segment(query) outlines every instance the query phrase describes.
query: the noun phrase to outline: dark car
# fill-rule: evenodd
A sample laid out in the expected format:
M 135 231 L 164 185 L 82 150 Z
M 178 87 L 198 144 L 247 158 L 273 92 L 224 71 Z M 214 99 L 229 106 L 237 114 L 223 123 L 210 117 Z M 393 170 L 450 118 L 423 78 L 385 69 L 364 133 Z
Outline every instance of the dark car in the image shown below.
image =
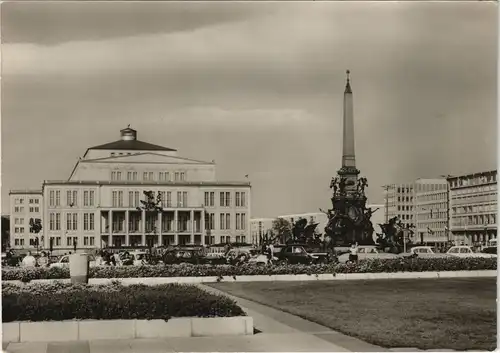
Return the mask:
M 286 245 L 280 252 L 277 257 L 279 262 L 293 264 L 305 264 L 320 263 L 324 263 L 328 262 L 328 254 L 321 252 L 317 252 L 310 248 L 306 246 L 302 245 Z

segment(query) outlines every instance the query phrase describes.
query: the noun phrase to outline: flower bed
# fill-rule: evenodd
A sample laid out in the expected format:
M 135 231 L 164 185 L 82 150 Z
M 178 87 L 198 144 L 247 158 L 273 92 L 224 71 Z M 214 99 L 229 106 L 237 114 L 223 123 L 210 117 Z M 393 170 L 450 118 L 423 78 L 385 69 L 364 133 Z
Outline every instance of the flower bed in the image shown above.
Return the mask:
M 151 286 L 140 285 L 124 286 L 115 283 L 110 285 L 95 286 L 85 285 L 74 285 L 61 283 L 43 284 L 29 284 L 22 287 L 3 283 L 2 288 L 2 322 L 25 321 L 58 321 L 74 319 L 114 320 L 139 319 L 162 319 L 167 320 L 173 317 L 228 317 L 245 315 L 242 309 L 232 300 L 226 297 L 209 293 L 195 286 L 174 284 Z
M 248 264 L 239 266 L 219 265 L 166 265 L 144 266 L 100 267 L 90 268 L 89 278 L 130 278 L 153 277 L 204 277 L 211 276 L 215 277 L 230 276 L 305 274 L 366 273 L 418 272 L 437 271 L 464 271 L 497 270 L 497 258 L 444 258 L 432 259 L 402 258 L 400 259 L 368 260 L 360 261 L 358 265 L 335 264 L 307 265 L 285 265 L 263 266 Z M 2 280 L 19 280 L 25 282 L 37 279 L 61 279 L 70 278 L 69 268 L 33 268 L 29 269 L 23 268 L 2 268 Z

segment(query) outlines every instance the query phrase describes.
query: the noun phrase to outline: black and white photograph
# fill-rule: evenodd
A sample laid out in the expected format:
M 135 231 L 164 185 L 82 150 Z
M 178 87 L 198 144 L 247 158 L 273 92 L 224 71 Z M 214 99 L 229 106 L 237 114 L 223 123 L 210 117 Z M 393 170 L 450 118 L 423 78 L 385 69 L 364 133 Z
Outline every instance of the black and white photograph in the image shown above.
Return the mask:
M 495 351 L 497 347 L 497 196 L 498 4 L 492 1 L 10 1 L 1 2 L 1 298 L 3 352 L 27 353 L 294 352 L 344 352 Z

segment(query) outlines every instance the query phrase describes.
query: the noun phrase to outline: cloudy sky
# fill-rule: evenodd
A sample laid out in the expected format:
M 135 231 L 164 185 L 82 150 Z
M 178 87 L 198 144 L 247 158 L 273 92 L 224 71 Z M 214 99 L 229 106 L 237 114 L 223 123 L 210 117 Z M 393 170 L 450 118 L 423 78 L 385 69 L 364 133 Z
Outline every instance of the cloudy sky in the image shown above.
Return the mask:
M 416 178 L 496 169 L 496 98 L 497 8 L 493 2 L 305 2 L 283 3 L 173 2 L 2 3 L 2 210 L 8 209 L 8 189 L 39 188 L 43 179 L 65 179 L 87 147 L 117 140 L 119 130 L 128 124 L 137 129 L 141 140 L 178 149 L 181 156 L 217 161 L 219 180 L 243 180 L 248 173 L 253 186 L 253 217 L 271 217 L 280 214 L 317 211 L 318 207 L 329 207 L 329 182 L 341 163 L 342 101 L 346 69 L 350 69 L 354 94 L 357 163 L 369 182 L 368 195 L 372 203 L 383 202 L 381 184 L 411 181 Z

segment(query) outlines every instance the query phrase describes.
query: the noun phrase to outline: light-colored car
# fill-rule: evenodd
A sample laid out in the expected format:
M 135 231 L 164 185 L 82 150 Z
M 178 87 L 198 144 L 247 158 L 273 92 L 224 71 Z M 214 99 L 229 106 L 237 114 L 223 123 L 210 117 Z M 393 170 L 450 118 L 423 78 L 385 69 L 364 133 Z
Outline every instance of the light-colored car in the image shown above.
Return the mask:
M 411 248 L 409 252 L 405 253 L 399 254 L 400 256 L 405 257 L 416 256 L 420 258 L 446 258 L 450 257 L 450 255 L 445 253 L 435 253 L 432 248 L 433 247 L 427 246 L 417 246 L 412 248 Z
M 498 255 L 492 254 L 474 252 L 471 247 L 467 246 L 453 246 L 448 250 L 447 254 L 451 256 L 458 257 L 467 257 L 488 258 L 496 258 L 497 256 Z
M 71 255 L 64 255 L 60 257 L 58 261 L 50 264 L 48 268 L 59 267 L 57 268 L 69 267 L 69 256 Z M 93 267 L 97 266 L 96 260 L 94 256 L 90 254 L 87 254 L 89 261 L 89 267 Z
M 391 259 L 398 258 L 398 255 L 390 253 L 386 253 L 381 251 L 375 246 L 359 246 L 358 249 L 358 260 L 371 259 Z M 349 257 L 350 253 L 344 253 L 337 258 L 340 263 L 345 263 L 349 261 Z

